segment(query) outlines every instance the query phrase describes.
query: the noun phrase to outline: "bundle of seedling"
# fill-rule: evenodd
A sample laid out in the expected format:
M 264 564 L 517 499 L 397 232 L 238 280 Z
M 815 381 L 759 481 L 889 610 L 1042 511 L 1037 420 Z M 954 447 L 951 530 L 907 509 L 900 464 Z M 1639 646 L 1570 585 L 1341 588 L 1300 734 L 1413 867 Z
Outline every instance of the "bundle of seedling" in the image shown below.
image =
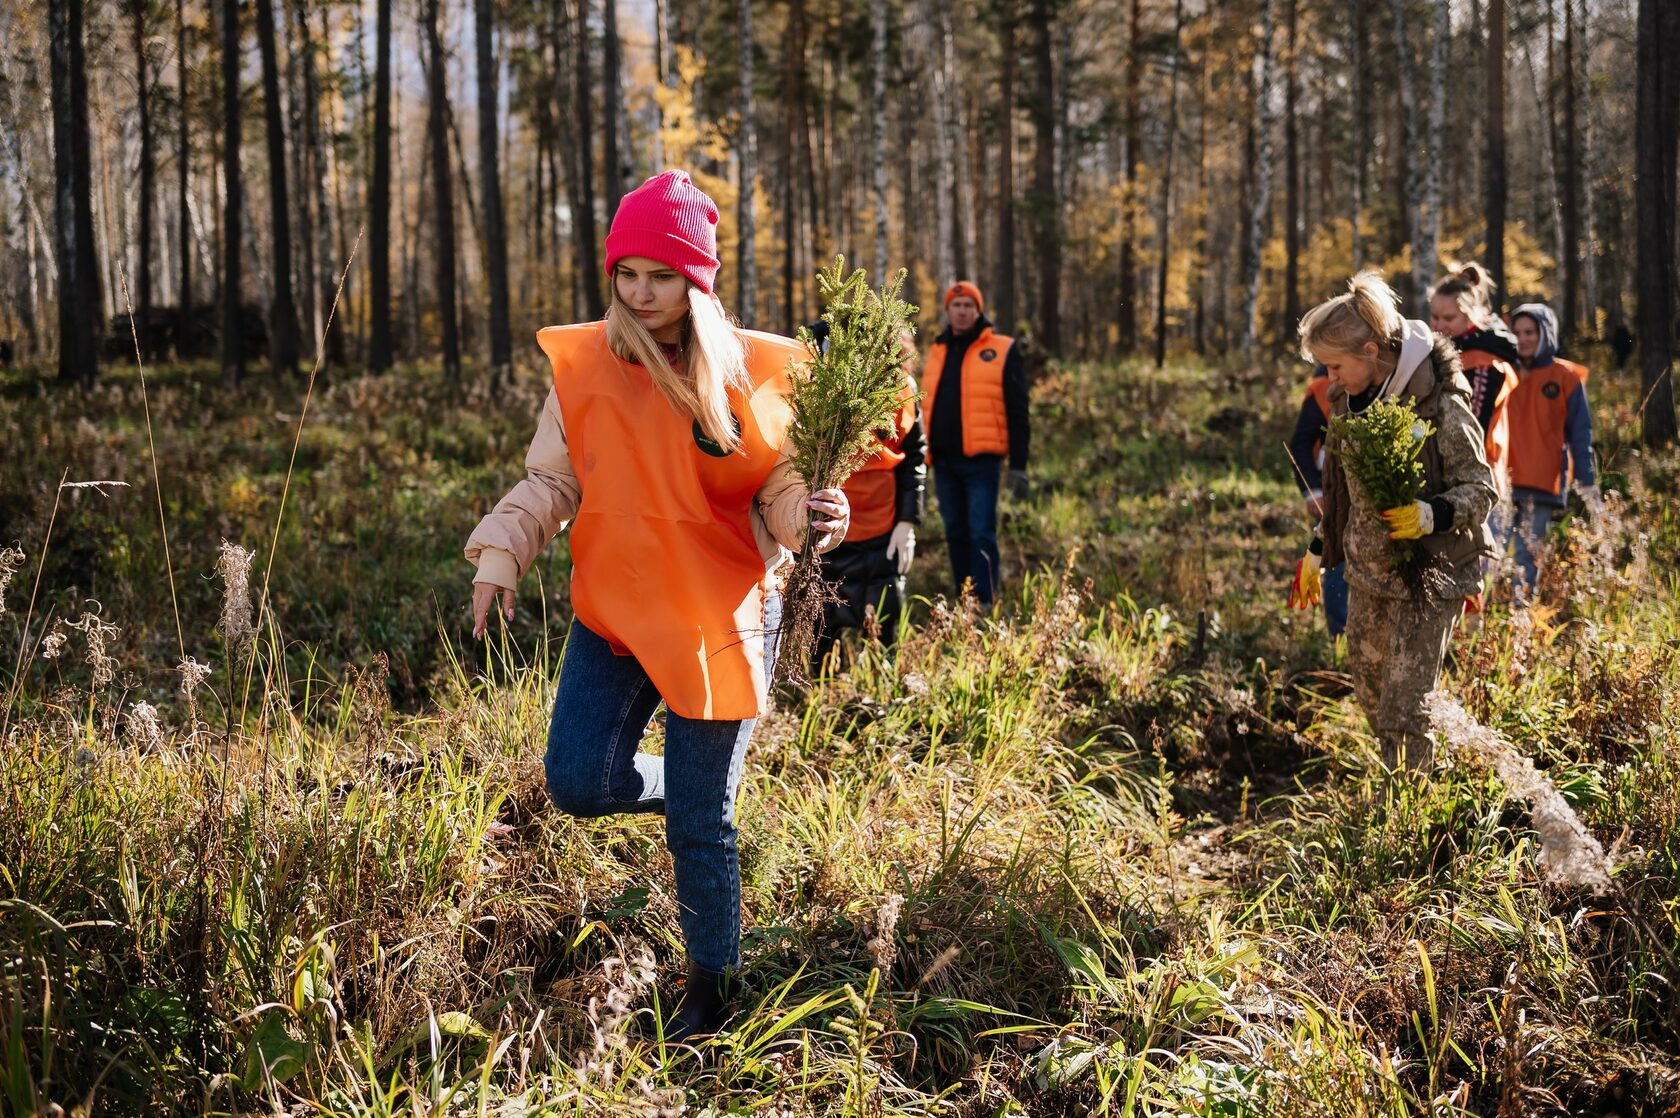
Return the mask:
M 907 272 L 901 269 L 882 289 L 872 288 L 863 269 L 846 272 L 844 257 L 837 257 L 832 265 L 816 274 L 829 335 L 822 346 L 806 328 L 799 332 L 810 358 L 790 371 L 792 466 L 813 492 L 841 486 L 873 452 L 877 431 L 889 428 L 902 401 L 900 338 L 917 309 L 900 298 Z M 780 673 L 783 678 L 802 679 L 815 647 L 825 604 L 834 592 L 824 579 L 814 529 L 810 527 L 783 592 Z
M 1435 428 L 1418 417 L 1408 399 L 1379 399 L 1359 413 L 1332 417 L 1329 428 L 1336 455 L 1346 473 L 1378 511 L 1412 506 L 1421 496 L 1426 477 L 1421 452 Z M 1432 562 L 1432 558 L 1419 540 L 1391 540 L 1391 562 L 1415 602 L 1421 603 L 1443 578 Z

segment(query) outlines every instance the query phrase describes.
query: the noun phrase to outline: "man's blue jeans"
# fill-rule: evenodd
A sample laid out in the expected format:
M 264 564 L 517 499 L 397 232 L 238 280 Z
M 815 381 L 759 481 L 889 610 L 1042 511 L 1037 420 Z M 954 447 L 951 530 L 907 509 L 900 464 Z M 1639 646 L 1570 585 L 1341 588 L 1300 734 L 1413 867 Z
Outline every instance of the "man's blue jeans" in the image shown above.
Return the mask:
M 640 742 L 662 698 L 634 656 L 616 656 L 606 640 L 574 619 L 567 642 L 551 721 L 545 764 L 548 791 L 555 805 L 571 815 L 587 818 L 624 813 L 664 814 L 667 844 L 672 857 L 680 920 L 690 960 L 706 968 L 723 972 L 739 965 L 740 931 L 740 883 L 734 801 L 755 720 L 715 721 L 688 719 L 667 711 L 663 757 L 637 751 Z M 775 664 L 781 610 L 780 597 L 770 596 L 765 607 L 765 652 L 767 665 Z
M 1490 517 L 1500 556 L 1506 555 L 1514 539 L 1518 585 L 1514 588 L 1519 596 L 1531 594 L 1538 585 L 1539 567 L 1557 507 L 1540 501 L 1518 499 L 1507 505 L 1497 506 L 1497 515 Z
M 1346 630 L 1348 611 L 1348 589 L 1343 564 L 1322 571 L 1322 586 L 1323 606 L 1331 638 L 1339 638 Z
M 997 510 L 1001 481 L 1002 459 L 996 455 L 941 457 L 933 465 L 934 482 L 945 530 L 950 563 L 956 588 L 959 593 L 965 581 L 972 579 L 975 596 L 982 605 L 991 606 L 1000 574 L 1000 557 L 997 539 Z

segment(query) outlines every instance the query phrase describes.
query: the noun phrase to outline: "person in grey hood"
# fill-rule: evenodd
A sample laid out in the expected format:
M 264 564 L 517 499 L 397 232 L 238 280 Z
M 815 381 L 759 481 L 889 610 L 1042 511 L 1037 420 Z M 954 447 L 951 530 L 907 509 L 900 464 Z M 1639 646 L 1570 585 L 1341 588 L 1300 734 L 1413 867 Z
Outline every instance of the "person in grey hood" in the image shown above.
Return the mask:
M 1419 321 L 1402 319 L 1394 292 L 1375 272 L 1364 272 L 1350 280 L 1349 292 L 1317 306 L 1301 320 L 1299 332 L 1302 357 L 1326 366 L 1333 383 L 1329 396 L 1334 416 L 1355 415 L 1383 397 L 1406 401 L 1430 429 L 1419 455 L 1426 475 L 1421 498 L 1410 507 L 1379 509 L 1344 468 L 1337 436 L 1331 432 L 1324 474 L 1323 516 L 1308 554 L 1299 562 L 1290 604 L 1304 609 L 1317 604 L 1319 568 L 1345 562 L 1348 587 L 1348 663 L 1357 694 L 1389 769 L 1426 770 L 1433 759 L 1424 699 L 1437 686 L 1450 637 L 1467 600 L 1481 592 L 1480 560 L 1493 549 L 1487 519 L 1496 498 L 1495 481 L 1485 455 L 1483 431 L 1470 407 L 1471 394 L 1454 347 Z M 1405 585 L 1393 561 L 1392 540 L 1416 540 L 1439 577 L 1420 598 Z
M 1586 367 L 1558 356 L 1558 332 L 1555 314 L 1542 303 L 1521 304 L 1512 314 L 1512 327 L 1518 344 L 1520 381 L 1506 405 L 1510 431 L 1510 471 L 1512 487 L 1512 511 L 1500 521 L 1506 527 L 1497 543 L 1501 557 L 1514 540 L 1517 567 L 1513 591 L 1520 598 L 1531 594 L 1537 586 L 1542 558 L 1553 517 L 1566 506 L 1565 496 L 1572 484 L 1593 516 L 1603 507 L 1594 470 L 1592 421 L 1586 387 L 1589 371 Z

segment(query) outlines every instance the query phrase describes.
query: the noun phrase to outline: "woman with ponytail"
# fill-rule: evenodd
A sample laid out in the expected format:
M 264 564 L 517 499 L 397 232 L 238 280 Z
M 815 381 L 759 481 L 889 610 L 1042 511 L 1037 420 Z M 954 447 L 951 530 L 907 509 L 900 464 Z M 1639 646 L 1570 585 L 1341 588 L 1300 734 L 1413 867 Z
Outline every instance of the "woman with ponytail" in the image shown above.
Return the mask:
M 747 743 L 765 704 L 779 621 L 778 579 L 812 526 L 820 553 L 842 542 L 850 519 L 847 499 L 839 488 L 812 493 L 788 465 L 788 368 L 806 355 L 798 342 L 733 327 L 715 296 L 717 207 L 682 171 L 666 171 L 623 198 L 604 246 L 612 300 L 606 320 L 542 329 L 536 338 L 552 365 L 553 382 L 526 460 L 527 474 L 474 529 L 464 551 L 474 566 L 474 636 L 483 636 L 493 604 L 512 619 L 517 581 L 557 532 L 571 524 L 573 620 L 564 652 L 545 757 L 548 792 L 558 808 L 581 819 L 630 812 L 664 814 L 689 969 L 682 1001 L 662 1033 L 667 1042 L 686 1042 L 722 1026 L 740 946 L 740 892 L 734 803 Z M 660 702 L 667 708 L 663 757 L 637 748 Z
M 1473 262 L 1453 265 L 1431 290 L 1430 310 L 1432 330 L 1450 339 L 1460 355 L 1462 369 L 1471 389 L 1471 408 L 1485 435 L 1486 456 L 1502 495 L 1508 491 L 1507 479 L 1510 436 L 1506 406 L 1519 381 L 1517 370 L 1519 358 L 1516 339 L 1494 310 L 1495 285 L 1483 266 Z
M 1383 397 L 1407 402 L 1429 430 L 1419 457 L 1425 476 L 1421 499 L 1410 506 L 1386 509 L 1375 506 L 1345 469 L 1337 435 L 1329 433 L 1323 477 L 1322 518 L 1307 554 L 1299 561 L 1290 606 L 1304 609 L 1319 604 L 1321 567 L 1346 566 L 1348 663 L 1357 694 L 1389 769 L 1426 769 L 1433 755 L 1423 699 L 1437 685 L 1448 642 L 1466 597 L 1480 588 L 1480 559 L 1492 549 L 1486 519 L 1495 499 L 1494 483 L 1456 350 L 1421 321 L 1402 319 L 1394 293 L 1375 272 L 1364 272 L 1351 279 L 1348 292 L 1314 308 L 1299 323 L 1300 355 L 1328 369 L 1332 417 L 1356 415 Z M 1440 578 L 1420 598 L 1405 584 L 1393 561 L 1392 540 L 1416 540 Z

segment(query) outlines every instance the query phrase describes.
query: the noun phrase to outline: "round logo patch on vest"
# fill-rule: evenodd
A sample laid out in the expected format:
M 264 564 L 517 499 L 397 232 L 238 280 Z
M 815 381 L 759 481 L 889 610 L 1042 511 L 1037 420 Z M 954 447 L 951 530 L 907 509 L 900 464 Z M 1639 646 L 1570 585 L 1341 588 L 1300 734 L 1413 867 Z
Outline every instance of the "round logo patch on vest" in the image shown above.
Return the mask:
M 1546 383 L 1542 387 L 1542 394 L 1548 399 L 1557 399 L 1561 394 L 1561 385 L 1554 381 Z
M 981 351 L 980 356 L 981 360 L 988 362 L 994 361 L 997 356 L 997 350 L 988 348 Z
M 720 458 L 728 457 L 731 452 L 705 434 L 703 429 L 696 418 L 692 426 L 692 435 L 696 445 L 701 451 L 710 456 Z M 734 431 L 738 438 L 742 431 L 742 425 L 739 418 L 731 413 L 731 419 Z

